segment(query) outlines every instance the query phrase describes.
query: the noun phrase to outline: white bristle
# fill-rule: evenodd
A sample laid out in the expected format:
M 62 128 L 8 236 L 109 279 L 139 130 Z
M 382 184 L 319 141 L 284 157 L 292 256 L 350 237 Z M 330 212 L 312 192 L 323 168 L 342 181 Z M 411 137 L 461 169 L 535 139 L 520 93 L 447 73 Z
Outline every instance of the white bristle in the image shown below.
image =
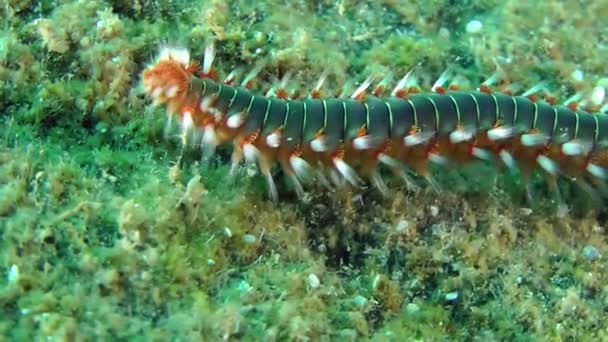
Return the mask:
M 206 48 L 204 54 L 204 61 L 202 71 L 203 73 L 207 74 L 210 72 L 215 56 L 215 51 L 214 46 L 213 44 L 209 44 Z
M 277 88 L 275 87 L 270 87 L 272 88 L 268 89 L 264 95 L 266 97 L 275 97 L 277 90 Z
M 279 130 L 270 134 L 266 137 L 266 143 L 269 147 L 273 148 L 277 148 L 280 146 L 282 135 Z
M 205 157 L 209 157 L 213 155 L 218 144 L 218 141 L 214 125 L 205 125 L 202 138 L 203 154 Z
M 546 90 L 546 82 L 541 82 L 537 84 L 529 89 L 521 95 L 525 97 L 530 95 L 537 94 L 542 91 Z
M 153 90 L 153 85 L 150 83 L 144 83 L 143 86 L 146 93 L 151 94 Z
M 190 60 L 190 55 L 188 50 L 184 48 L 177 48 L 163 47 L 159 54 L 159 61 L 172 60 L 176 61 L 181 64 L 185 65 L 189 64 Z
M 600 166 L 593 163 L 589 163 L 586 168 L 587 171 L 592 175 L 596 177 L 601 179 L 605 179 L 608 178 L 608 174 L 606 170 L 606 168 Z
M 243 153 L 246 161 L 250 163 L 255 163 L 257 159 L 259 154 L 259 150 L 254 145 L 250 143 L 247 143 L 243 145 Z
M 167 60 L 170 59 L 170 48 L 166 47 L 162 47 L 159 52 L 158 56 L 158 60 L 161 61 Z
M 167 118 L 165 126 L 164 125 L 163 135 L 165 139 L 168 139 L 170 133 L 173 127 L 173 119 L 174 115 L 172 113 L 168 112 L 167 113 Z
M 262 69 L 264 65 L 258 64 L 247 74 L 241 83 L 242 88 L 243 87 L 247 87 L 249 83 L 250 82 L 255 78 Z
M 225 77 L 224 82 L 226 84 L 232 84 L 237 77 L 238 76 L 238 72 L 237 70 L 233 70 Z
M 404 137 L 404 144 L 407 146 L 413 146 L 425 143 L 429 141 L 434 135 L 434 133 L 430 132 L 418 132 L 420 133 L 411 134 Z
M 294 174 L 289 174 L 288 176 L 290 180 L 291 180 L 297 196 L 302 201 L 305 197 L 305 192 L 303 187 L 297 176 Z
M 384 153 L 379 153 L 377 159 L 378 157 L 378 161 L 386 165 L 391 167 L 398 168 L 402 167 L 401 163 L 396 159 Z
M 592 91 L 590 97 L 590 101 L 592 105 L 596 107 L 601 105 L 604 103 L 606 92 L 605 88 L 601 86 L 596 86 Z
M 548 173 L 554 176 L 558 174 L 559 168 L 556 162 L 544 155 L 538 155 L 536 159 L 537 163 Z
M 326 137 L 322 135 L 310 141 L 310 147 L 314 152 L 318 152 L 318 153 L 322 152 L 326 152 L 329 148 L 326 141 Z
M 580 101 L 583 96 L 583 94 L 579 92 L 575 94 L 566 100 L 563 104 L 566 106 L 571 103 Z
M 154 88 L 150 95 L 152 99 L 157 100 L 159 99 L 160 95 L 164 92 L 164 88 L 160 87 L 156 87 L 158 88 Z
M 240 114 L 235 114 L 227 118 L 227 120 L 226 125 L 230 128 L 234 128 L 232 129 L 239 128 L 244 122 L 245 117 L 244 115 L 239 113 Z
M 269 196 L 273 202 L 277 202 L 278 200 L 278 192 L 273 178 L 270 172 L 266 172 L 264 175 L 267 183 Z
M 382 140 L 376 137 L 374 137 L 370 135 L 367 135 L 359 137 L 353 139 L 352 145 L 353 143 L 353 148 L 357 150 L 364 150 L 372 148 L 378 147 L 382 141 Z
M 487 136 L 489 139 L 494 141 L 506 139 L 512 137 L 514 134 L 514 129 L 511 127 L 505 126 L 501 126 L 488 130 L 487 132 Z
M 391 96 L 396 96 L 398 92 L 406 88 L 407 87 L 409 82 L 413 82 L 411 77 L 413 72 L 414 72 L 414 68 L 412 68 L 397 84 L 391 93 Z
M 450 133 L 449 137 L 451 142 L 451 143 L 455 144 L 471 140 L 474 136 L 474 132 L 471 130 L 465 130 L 459 129 Z
M 516 170 L 518 168 L 515 160 L 512 155 L 507 151 L 502 149 L 499 153 L 500 158 L 507 167 L 512 170 Z
M 231 167 L 228 174 L 229 179 L 231 179 L 235 176 L 238 169 L 244 157 L 242 149 L 237 145 L 233 150 L 232 154 L 231 155 Z
M 487 79 L 481 84 L 489 87 L 496 84 L 500 79 L 501 75 L 501 71 L 499 70 L 498 70 Z
M 362 181 L 354 169 L 340 158 L 333 158 L 333 162 L 336 169 L 351 185 L 356 186 L 362 183 Z
M 168 98 L 172 98 L 176 96 L 179 89 L 180 88 L 176 85 L 171 85 L 165 92 L 165 96 Z
M 204 127 L 203 135 L 202 139 L 202 143 L 205 144 L 217 145 L 217 136 L 216 134 L 214 125 L 210 124 Z
M 184 130 L 188 130 L 192 128 L 194 125 L 194 123 L 191 112 L 190 111 L 186 111 L 182 113 L 183 118 L 182 119 L 182 126 Z
M 446 157 L 436 153 L 429 153 L 428 156 L 428 160 L 436 164 L 443 166 L 447 165 L 449 163 L 449 159 Z
M 328 172 L 328 177 L 329 178 L 324 181 L 327 182 L 327 188 L 330 189 L 334 187 L 332 186 L 341 187 L 345 185 L 347 181 L 342 177 L 338 171 L 334 169 L 329 169 Z M 320 176 L 322 174 L 320 170 L 319 172 Z
M 392 78 L 392 74 L 389 73 L 379 82 L 376 88 L 382 91 L 384 91 L 390 83 Z
M 436 81 L 431 88 L 431 90 L 435 92 L 439 87 L 443 87 L 443 86 L 452 76 L 452 71 L 449 67 L 448 69 L 444 71 Z
M 472 155 L 479 159 L 484 160 L 490 161 L 494 160 L 494 154 L 488 150 L 476 147 L 473 147 L 472 151 Z
M 351 98 L 356 99 L 368 89 L 372 82 L 372 78 L 370 77 L 368 77 L 355 91 L 351 96 Z
M 310 178 L 312 168 L 311 167 L 304 159 L 300 157 L 295 155 L 291 155 L 289 158 L 289 163 L 297 177 L 298 177 L 305 180 Z
M 327 70 L 323 72 L 317 81 L 317 82 L 314 88 L 313 87 L 313 91 L 319 91 L 325 82 L 328 75 L 328 71 Z
M 567 142 L 562 145 L 562 151 L 565 155 L 572 156 L 586 155 L 590 152 L 592 148 L 592 144 L 588 142 L 584 142 L 580 140 L 572 140 Z
M 371 182 L 375 188 L 379 190 L 380 193 L 385 197 L 388 193 L 388 188 L 382 177 L 378 171 L 376 170 L 371 174 L 370 179 Z
M 201 99 L 199 107 L 202 112 L 206 113 L 210 112 L 211 108 L 212 99 L 210 96 L 206 96 L 202 99 Z
M 521 135 L 520 140 L 522 144 L 522 145 L 530 147 L 542 146 L 549 142 L 550 137 L 544 134 L 536 133 L 528 133 L 530 134 L 525 134 Z

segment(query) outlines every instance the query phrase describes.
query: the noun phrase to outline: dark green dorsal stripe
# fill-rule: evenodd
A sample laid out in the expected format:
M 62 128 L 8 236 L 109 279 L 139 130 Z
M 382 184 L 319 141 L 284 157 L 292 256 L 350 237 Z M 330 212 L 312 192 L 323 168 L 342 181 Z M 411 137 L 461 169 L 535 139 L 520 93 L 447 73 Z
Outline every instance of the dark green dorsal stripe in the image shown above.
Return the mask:
M 285 101 L 274 98 L 269 99 L 269 104 L 266 115 L 263 130 L 263 134 L 268 134 L 282 127 L 283 123 L 285 119 L 287 107 Z
M 514 127 L 517 114 L 517 110 L 514 98 L 511 96 L 500 93 L 494 93 L 493 95 L 498 107 L 498 113 L 499 119 L 503 125 L 508 126 Z
M 578 132 L 576 138 L 586 142 L 590 143 L 595 141 L 596 121 L 593 116 L 585 112 L 577 111 L 577 114 L 579 118 L 579 127 Z
M 575 113 L 568 108 L 564 106 L 559 106 L 555 108 L 557 113 L 557 118 L 555 128 L 554 138 L 557 143 L 562 143 L 566 141 L 570 140 L 574 138 L 576 134 L 576 130 L 577 120 Z
M 349 141 L 356 138 L 358 130 L 362 127 L 366 125 L 366 110 L 364 105 L 359 101 L 351 99 L 344 99 L 346 118 L 346 129 L 344 139 Z
M 392 115 L 393 122 L 390 134 L 392 138 L 403 138 L 410 130 L 415 121 L 414 120 L 414 109 L 408 100 L 400 98 L 393 97 L 386 100 L 387 104 L 390 106 Z
M 288 112 L 286 116 L 284 127 L 284 138 L 288 148 L 294 148 L 301 144 L 302 135 L 303 131 L 304 119 L 304 103 L 301 101 L 289 101 Z
M 325 134 L 326 134 L 329 144 L 331 148 L 335 148 L 343 140 L 344 130 L 344 107 L 343 100 L 333 98 L 329 98 L 324 101 L 326 112 Z
M 439 94 L 428 94 L 428 97 L 434 105 L 437 114 L 436 118 L 438 127 L 437 132 L 439 136 L 446 136 L 455 130 L 459 124 L 459 111 L 453 97 Z
M 377 138 L 381 140 L 388 139 L 389 135 L 389 121 L 390 112 L 387 106 L 385 101 L 378 98 L 374 96 L 368 96 L 365 101 L 367 105 L 368 111 L 367 134 L 372 135 Z
M 475 98 L 476 102 L 478 106 L 478 112 L 479 114 L 477 126 L 479 130 L 483 130 L 483 131 L 491 129 L 495 124 L 498 118 L 497 108 L 497 103 L 492 95 L 480 92 L 471 92 L 470 95 Z
M 303 140 L 307 142 L 314 139 L 317 134 L 323 127 L 325 118 L 324 108 L 322 100 L 316 99 L 305 99 L 304 102 L 306 110 L 306 120 L 303 129 Z
M 252 100 L 251 105 L 248 112 L 247 119 L 245 125 L 245 134 L 251 134 L 260 131 L 263 127 L 264 121 L 269 104 L 269 100 L 267 98 L 260 96 L 254 96 Z
M 556 113 L 553 107 L 546 103 L 541 101 L 536 102 L 537 108 L 536 122 L 534 126 L 537 132 L 551 138 L 553 135 L 556 119 Z
M 415 117 L 417 122 L 417 126 L 421 131 L 428 132 L 437 132 L 437 115 L 436 108 L 433 102 L 425 95 L 421 94 L 417 94 L 410 97 L 410 100 L 415 110 Z
M 516 103 L 516 108 L 515 127 L 518 132 L 525 132 L 531 129 L 533 126 L 536 108 L 533 102 L 527 98 L 522 96 L 515 96 L 514 99 Z

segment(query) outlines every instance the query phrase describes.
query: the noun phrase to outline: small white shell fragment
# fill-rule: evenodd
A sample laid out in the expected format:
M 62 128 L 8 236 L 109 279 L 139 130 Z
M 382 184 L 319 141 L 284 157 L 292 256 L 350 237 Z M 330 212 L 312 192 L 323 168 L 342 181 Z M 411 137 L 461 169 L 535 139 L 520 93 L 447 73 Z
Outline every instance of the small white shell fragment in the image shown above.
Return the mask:
M 243 237 L 243 241 L 250 244 L 255 243 L 257 239 L 256 238 L 254 235 L 250 234 L 245 234 Z
M 231 232 L 230 228 L 226 227 L 224 227 L 224 235 L 229 238 L 233 237 L 232 236 L 232 232 Z
M 358 295 L 354 297 L 353 301 L 355 304 L 357 306 L 362 308 L 365 307 L 368 302 L 368 299 L 361 295 Z
M 372 283 L 372 287 L 374 290 L 377 289 L 379 282 L 380 284 L 381 274 L 380 276 L 379 274 L 375 276 L 373 281 Z
M 420 307 L 417 304 L 413 303 L 408 303 L 406 307 L 406 312 L 409 314 L 414 314 L 420 311 Z
M 319 287 L 320 285 L 320 281 L 318 277 L 313 273 L 312 273 L 308 275 L 307 281 L 309 286 L 313 289 L 315 289 Z
M 438 207 L 433 205 L 429 207 L 430 213 L 432 217 L 436 217 L 437 216 L 439 212 L 439 208 Z
M 19 268 L 17 265 L 13 264 L 10 268 L 8 273 L 7 276 L 7 280 L 9 285 L 12 284 L 14 284 L 18 282 L 20 274 L 19 272 Z
M 483 24 L 478 20 L 472 20 L 468 22 L 465 28 L 467 33 L 472 34 L 476 34 L 481 32 L 483 28 Z
M 572 76 L 573 80 L 578 81 L 578 82 L 583 81 L 584 77 L 584 75 L 583 71 L 579 69 L 575 69 L 572 73 L 571 78 Z
M 244 280 L 242 280 L 237 286 L 238 289 L 243 292 L 248 293 L 254 290 L 254 289 L 249 283 Z
M 454 291 L 456 292 L 452 292 L 445 294 L 445 300 L 451 302 L 457 300 L 459 296 L 458 292 Z
M 405 220 L 400 220 L 402 221 L 399 221 L 395 228 L 395 231 L 399 233 L 401 233 L 405 231 L 409 226 L 409 222 Z

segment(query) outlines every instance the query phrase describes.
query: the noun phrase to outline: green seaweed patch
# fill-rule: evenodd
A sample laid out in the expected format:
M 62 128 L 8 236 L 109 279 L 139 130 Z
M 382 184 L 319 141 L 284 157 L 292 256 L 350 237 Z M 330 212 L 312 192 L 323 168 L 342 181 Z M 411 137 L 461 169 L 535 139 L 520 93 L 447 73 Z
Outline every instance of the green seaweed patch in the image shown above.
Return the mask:
M 450 336 L 451 329 L 450 324 L 451 320 L 450 315 L 450 309 L 440 304 L 435 304 L 420 300 L 410 304 L 410 308 L 416 307 L 416 309 L 411 309 L 402 313 L 398 316 L 388 320 L 382 328 L 375 332 L 374 336 L 379 338 L 384 336 L 396 340 L 406 340 L 415 337 L 422 340 L 440 340 Z
M 394 71 L 401 71 L 404 73 L 420 63 L 425 69 L 438 70 L 445 67 L 445 54 L 444 50 L 433 41 L 427 38 L 404 34 L 400 35 L 390 35 L 386 41 L 378 42 L 371 48 L 359 57 L 353 59 L 352 63 L 354 67 L 364 67 L 368 65 L 380 65 L 388 67 Z

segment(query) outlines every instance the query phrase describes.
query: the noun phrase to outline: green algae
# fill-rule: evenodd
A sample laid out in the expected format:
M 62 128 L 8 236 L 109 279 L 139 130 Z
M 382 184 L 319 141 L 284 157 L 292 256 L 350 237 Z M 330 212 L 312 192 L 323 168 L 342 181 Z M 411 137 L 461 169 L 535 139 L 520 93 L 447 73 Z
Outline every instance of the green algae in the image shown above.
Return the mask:
M 352 1 L 296 2 L 291 9 L 275 2 L 211 1 L 195 6 L 189 1 L 81 2 L 65 0 L 34 5 L 28 1 L 0 1 L 3 21 L 0 31 L 0 335 L 15 340 L 108 340 L 113 339 L 182 340 L 449 340 L 533 340 L 601 340 L 607 338 L 605 310 L 608 296 L 603 258 L 589 260 L 583 256 L 583 246 L 592 245 L 604 256 L 608 255 L 603 211 L 594 208 L 556 219 L 546 202 L 530 209 L 512 193 L 514 179 L 479 164 L 459 171 L 434 170 L 447 190 L 440 197 L 429 191 L 408 191 L 394 179 L 387 179 L 395 190 L 386 199 L 373 192 L 328 194 L 314 189 L 308 202 L 299 202 L 281 180 L 281 204 L 266 202 L 264 182 L 250 169 L 242 170 L 230 185 L 226 182 L 228 151 L 223 148 L 211 161 L 203 161 L 197 148 L 181 149 L 178 135 L 165 138 L 163 109 L 150 109 L 138 85 L 140 72 L 163 42 L 187 45 L 197 59 L 212 38 L 219 49 L 218 68 L 223 70 L 266 62 L 259 81 L 261 89 L 294 69 L 293 84 L 312 84 L 322 72 L 329 71 L 330 88 L 385 70 L 401 75 L 421 61 L 422 78 L 433 78 L 458 56 L 457 68 L 474 82 L 491 73 L 496 60 L 512 59 L 505 67 L 514 81 L 530 86 L 540 78 L 578 90 L 589 86 L 571 79 L 571 72 L 580 67 L 590 75 L 606 73 L 597 25 L 608 9 L 600 3 L 582 9 L 560 2 L 531 6 L 513 1 L 497 7 L 497 1 L 472 1 L 469 7 L 433 2 L 358 4 Z M 485 32 L 481 36 L 464 33 L 467 20 L 483 19 Z M 542 23 L 535 36 L 529 33 Z

